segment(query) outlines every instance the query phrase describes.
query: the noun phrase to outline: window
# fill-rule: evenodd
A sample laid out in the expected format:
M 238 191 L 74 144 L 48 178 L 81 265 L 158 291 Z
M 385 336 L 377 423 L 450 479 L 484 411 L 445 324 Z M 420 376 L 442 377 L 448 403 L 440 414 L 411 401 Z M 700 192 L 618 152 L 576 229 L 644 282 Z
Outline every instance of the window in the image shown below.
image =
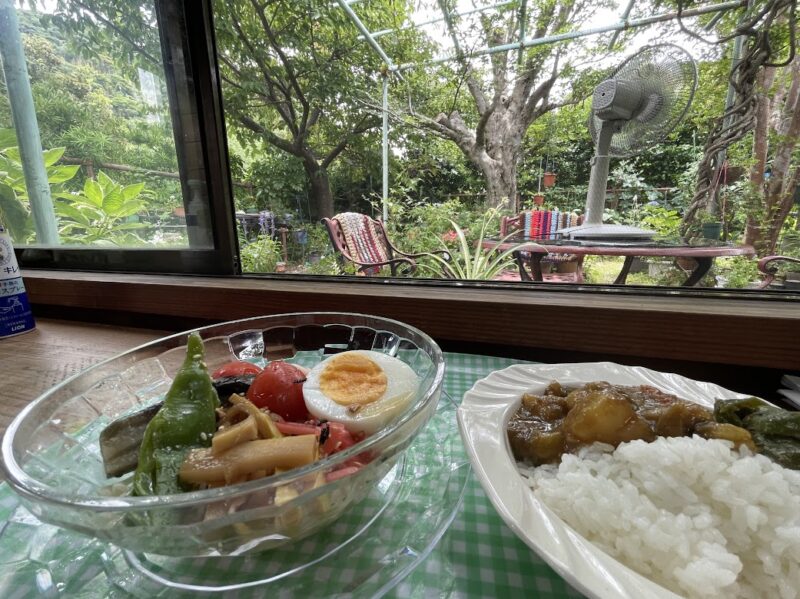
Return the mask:
M 571 286 L 615 283 L 652 287 L 702 286 L 721 291 L 756 288 L 766 281 L 755 259 L 773 254 L 800 257 L 798 202 L 792 155 L 800 136 L 781 115 L 795 113 L 800 66 L 784 45 L 773 44 L 774 60 L 788 63 L 769 72 L 767 119 L 757 120 L 754 130 L 711 154 L 712 170 L 700 172 L 713 190 L 699 197 L 697 172 L 707 140 L 725 107 L 732 52 L 745 61 L 752 43 L 704 44 L 681 31 L 672 12 L 647 3 L 631 4 L 624 17 L 634 29 L 621 31 L 619 10 L 562 0 L 553 14 L 543 2 L 409 2 L 325 0 L 107 2 L 62 0 L 17 12 L 45 161 L 51 172 L 56 240 L 45 241 L 46 218 L 16 172 L 16 198 L 36 218 L 14 236 L 24 264 L 217 273 L 243 272 L 486 280 L 498 285 L 524 285 L 527 278 Z M 592 157 L 598 151 L 588 123 L 593 89 L 645 46 L 658 42 L 674 42 L 677 70 L 669 70 L 663 50 L 647 57 L 659 62 L 657 82 L 676 76 L 651 105 L 651 117 L 668 104 L 678 116 L 644 147 L 634 129 L 627 140 L 629 157 L 612 160 L 607 183 L 596 186 L 594 215 L 606 223 L 648 230 L 645 238 L 555 243 L 563 228 L 594 218 L 586 208 Z M 684 13 L 682 26 L 710 37 L 730 35 L 741 12 L 725 4 Z M 116 216 L 89 210 L 107 194 L 131 197 Z M 792 261 L 783 261 L 772 290 L 793 290 Z M 382 218 L 384 226 L 352 215 L 324 226 L 319 221 L 343 212 Z M 23 84 L 9 76 L 3 92 L 12 100 Z M 0 125 L 10 131 L 11 111 L 1 108 Z M 6 145 L 5 161 L 17 160 L 13 145 Z M 780 19 L 779 39 L 793 22 Z M 687 92 L 672 103 L 683 84 Z
M 203 87 L 211 84 L 209 44 L 192 42 L 185 32 L 191 26 L 202 29 L 202 22 L 190 24 L 195 15 L 185 15 L 179 2 L 42 3 L 37 10 L 5 8 L 2 20 L 4 86 L 0 88 L 0 175 L 4 192 L 0 213 L 25 264 L 156 271 L 233 272 L 235 246 L 222 158 L 214 135 L 213 108 Z
M 327 232 L 316 220 L 349 211 L 383 218 L 394 246 L 412 255 L 447 249 L 453 258 L 449 265 L 434 257 L 416 258 L 415 276 L 519 281 L 520 277 L 601 284 L 626 282 L 646 286 L 698 286 L 725 289 L 756 288 L 764 281 L 755 258 L 775 254 L 800 255 L 797 195 L 787 161 L 779 171 L 748 169 L 758 152 L 765 163 L 796 146 L 800 135 L 762 150 L 754 147 L 754 136 L 769 136 L 778 114 L 792 114 L 796 96 L 782 93 L 800 81 L 798 64 L 771 70 L 776 82 L 767 90 L 773 119 L 756 118 L 755 131 L 710 154 L 709 193 L 699 196 L 697 166 L 704 156 L 704 146 L 730 97 L 733 42 L 708 45 L 681 31 L 674 14 L 642 2 L 628 7 L 630 25 L 650 25 L 622 34 L 614 10 L 565 1 L 551 14 L 541 2 L 447 3 L 444 15 L 440 3 L 330 2 L 234 2 L 215 2 L 215 26 L 231 155 L 238 177 L 251 185 L 236 188 L 244 271 L 379 275 L 390 276 L 411 268 L 408 260 L 380 266 L 392 258 L 380 242 L 380 232 L 348 218 Z M 554 243 L 562 228 L 593 216 L 587 211 L 591 165 L 602 120 L 588 127 L 593 89 L 625 63 L 629 79 L 651 72 L 648 93 L 661 94 L 653 122 L 638 128 L 643 112 L 613 140 L 611 168 L 607 183 L 596 191 L 597 222 L 625 228 L 624 236 L 608 225 L 604 233 L 615 238 Z M 736 20 L 711 6 L 683 18 L 682 26 L 711 38 L 729 33 Z M 516 230 L 506 247 L 527 240 L 545 245 L 550 254 L 540 260 L 535 252 L 497 263 L 496 240 Z M 626 61 L 652 43 L 676 43 L 686 49 L 664 46 Z M 327 233 L 340 234 L 338 252 L 332 252 Z M 788 47 L 775 45 L 773 55 L 792 58 Z M 750 40 L 735 50 L 746 61 Z M 484 253 L 473 251 L 483 241 Z

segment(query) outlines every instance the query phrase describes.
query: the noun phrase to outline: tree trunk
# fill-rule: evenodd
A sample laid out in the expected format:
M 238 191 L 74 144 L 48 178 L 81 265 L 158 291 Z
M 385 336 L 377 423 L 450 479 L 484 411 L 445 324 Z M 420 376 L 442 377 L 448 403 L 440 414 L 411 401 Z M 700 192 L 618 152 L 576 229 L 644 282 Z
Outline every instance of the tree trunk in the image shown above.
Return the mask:
M 780 232 L 793 204 L 795 189 L 800 179 L 800 167 L 793 166 L 792 158 L 800 138 L 800 61 L 796 57 L 788 71 L 788 79 L 784 81 L 783 89 L 777 91 L 771 101 L 767 95 L 776 77 L 776 68 L 767 68 L 760 79 L 758 105 L 753 145 L 754 163 L 750 176 L 751 183 L 760 198 L 760 207 L 749 210 L 745 234 L 745 242 L 756 247 L 759 256 L 775 254 Z M 767 183 L 763 174 L 769 157 L 771 157 L 771 175 Z M 770 138 L 774 140 L 772 144 L 768 143 Z
M 497 207 L 505 202 L 509 206 L 513 206 L 512 202 L 516 196 L 517 187 L 516 182 L 517 169 L 515 160 L 495 160 L 487 156 L 484 160 L 474 161 L 483 174 L 486 182 L 486 196 L 487 202 L 490 207 Z
M 454 99 L 449 112 L 443 112 L 433 119 L 422 117 L 422 124 L 455 143 L 464 154 L 482 173 L 485 181 L 487 203 L 494 208 L 506 202 L 514 208 L 517 194 L 517 163 L 523 138 L 530 125 L 541 116 L 576 99 L 581 93 L 556 103 L 551 101 L 550 94 L 556 81 L 565 69 L 560 63 L 563 51 L 557 47 L 532 53 L 499 53 L 492 55 L 487 68 L 474 66 L 459 45 L 460 36 L 453 23 L 447 19 L 446 27 L 457 52 L 456 58 L 462 70 L 463 85 L 468 91 L 478 117 L 477 123 L 462 117 Z M 560 31 L 569 23 L 578 24 L 588 15 L 582 3 L 571 0 L 558 0 L 543 3 L 536 9 L 534 18 L 528 17 L 536 25 L 530 32 L 531 37 L 538 38 Z M 508 11 L 505 22 L 484 17 L 479 20 L 485 42 L 494 47 L 515 42 L 519 29 L 517 11 Z M 517 65 L 511 61 L 518 56 Z
M 759 72 L 757 84 L 757 104 L 753 134 L 753 161 L 749 176 L 752 191 L 759 196 L 763 195 L 765 174 L 769 144 L 769 131 L 771 102 L 768 92 L 774 81 L 776 71 L 775 67 L 766 67 Z M 760 210 L 754 206 L 748 206 L 748 211 L 745 229 L 745 243 L 755 247 L 761 245 L 763 220 Z
M 309 190 L 311 211 L 311 215 L 312 220 L 319 220 L 323 218 L 330 218 L 334 216 L 333 197 L 329 176 L 326 169 L 318 164 L 317 161 L 309 158 L 304 158 L 303 163 L 304 167 L 310 186 Z

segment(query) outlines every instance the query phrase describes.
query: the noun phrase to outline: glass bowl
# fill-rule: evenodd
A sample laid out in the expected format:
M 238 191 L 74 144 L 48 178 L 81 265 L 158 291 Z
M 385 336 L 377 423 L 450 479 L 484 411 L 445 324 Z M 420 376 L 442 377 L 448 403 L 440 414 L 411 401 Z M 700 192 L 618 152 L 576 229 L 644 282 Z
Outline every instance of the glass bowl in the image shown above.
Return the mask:
M 397 321 L 371 316 L 342 313 L 308 313 L 267 316 L 234 321 L 197 329 L 204 342 L 209 371 L 233 359 L 244 359 L 258 363 L 279 358 L 310 367 L 328 355 L 351 349 L 369 349 L 394 356 L 410 365 L 421 381 L 410 408 L 395 422 L 350 448 L 309 465 L 276 475 L 236 485 L 172 495 L 140 497 L 126 495 L 132 473 L 116 479 L 106 479 L 99 447 L 99 433 L 113 420 L 161 400 L 185 355 L 188 332 L 171 335 L 121 354 L 86 370 L 56 386 L 27 406 L 8 428 L 2 444 L 3 466 L 8 483 L 20 496 L 22 502 L 38 519 L 136 551 L 175 556 L 207 556 L 236 555 L 273 548 L 307 536 L 336 520 L 350 504 L 363 498 L 386 474 L 437 409 L 444 373 L 444 359 L 438 345 L 421 331 Z M 369 463 L 348 475 L 319 486 L 314 482 L 356 456 Z

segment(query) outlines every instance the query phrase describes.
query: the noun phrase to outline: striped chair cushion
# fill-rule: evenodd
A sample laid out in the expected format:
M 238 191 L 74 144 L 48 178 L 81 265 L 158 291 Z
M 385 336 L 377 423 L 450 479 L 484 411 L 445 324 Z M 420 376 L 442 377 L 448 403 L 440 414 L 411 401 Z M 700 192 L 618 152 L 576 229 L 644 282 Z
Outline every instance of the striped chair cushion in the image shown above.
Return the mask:
M 338 221 L 345 239 L 347 252 L 359 262 L 366 263 L 386 262 L 390 257 L 379 224 L 364 214 L 349 212 L 334 215 L 334 220 Z M 376 272 L 381 268 L 374 267 Z

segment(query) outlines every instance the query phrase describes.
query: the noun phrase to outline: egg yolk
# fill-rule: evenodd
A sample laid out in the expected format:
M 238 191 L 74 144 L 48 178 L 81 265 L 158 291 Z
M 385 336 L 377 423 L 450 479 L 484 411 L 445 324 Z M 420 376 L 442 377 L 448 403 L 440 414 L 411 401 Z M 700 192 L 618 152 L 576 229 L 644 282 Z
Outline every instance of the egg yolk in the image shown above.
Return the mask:
M 347 354 L 333 358 L 322 372 L 319 379 L 321 391 L 328 397 L 341 405 L 364 405 L 374 402 L 384 394 L 387 388 L 387 377 L 379 365 L 365 356 L 357 354 Z

